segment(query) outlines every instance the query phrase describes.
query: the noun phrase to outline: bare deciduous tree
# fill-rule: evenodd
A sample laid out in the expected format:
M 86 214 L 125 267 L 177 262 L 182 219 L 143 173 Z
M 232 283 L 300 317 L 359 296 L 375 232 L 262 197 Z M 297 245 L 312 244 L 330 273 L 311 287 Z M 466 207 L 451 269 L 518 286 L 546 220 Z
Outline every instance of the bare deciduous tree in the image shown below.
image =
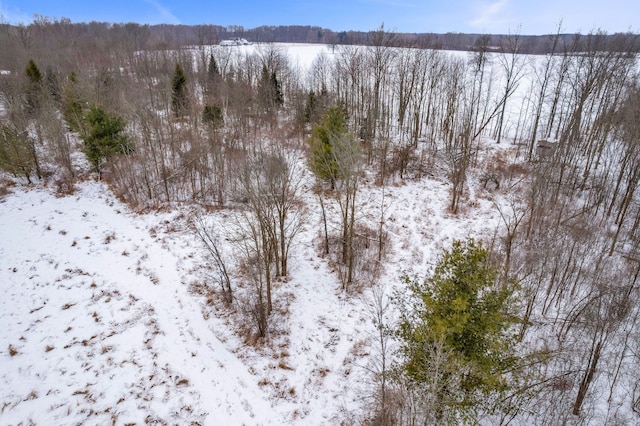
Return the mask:
M 220 239 L 212 225 L 208 223 L 202 216 L 195 216 L 192 221 L 192 226 L 196 234 L 200 240 L 208 254 L 211 260 L 214 271 L 214 279 L 220 287 L 221 291 L 223 295 L 223 299 L 228 306 L 233 302 L 233 291 L 229 272 L 227 266 L 227 260 L 225 259 L 224 252 Z

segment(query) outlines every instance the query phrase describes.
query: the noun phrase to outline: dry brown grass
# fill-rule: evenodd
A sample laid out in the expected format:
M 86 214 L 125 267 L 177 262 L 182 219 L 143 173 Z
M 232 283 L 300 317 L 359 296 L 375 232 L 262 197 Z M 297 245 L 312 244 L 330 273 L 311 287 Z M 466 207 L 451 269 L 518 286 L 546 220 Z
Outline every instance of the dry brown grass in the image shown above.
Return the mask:
M 8 352 L 11 357 L 17 356 L 19 352 L 18 352 L 17 348 L 10 344 L 8 348 Z
M 12 193 L 11 187 L 12 188 L 16 186 L 16 185 L 14 181 L 4 178 L 0 180 L 0 198 L 1 198 Z

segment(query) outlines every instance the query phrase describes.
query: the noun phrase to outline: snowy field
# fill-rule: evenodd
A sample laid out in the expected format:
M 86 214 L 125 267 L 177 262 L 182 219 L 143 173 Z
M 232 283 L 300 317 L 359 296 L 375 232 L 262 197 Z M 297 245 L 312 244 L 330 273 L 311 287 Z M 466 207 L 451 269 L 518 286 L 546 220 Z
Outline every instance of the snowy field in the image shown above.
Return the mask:
M 245 345 L 230 321 L 207 305 L 203 298 L 190 291 L 190 285 L 202 277 L 201 248 L 186 224 L 187 211 L 136 215 L 118 201 L 102 183 L 85 182 L 74 195 L 57 197 L 51 188 L 15 189 L 0 200 L 0 283 L 3 296 L 0 303 L 0 375 L 4 385 L 0 393 L 0 424 L 120 424 L 165 421 L 172 424 L 334 424 L 359 417 L 366 406 L 373 332 L 369 291 L 356 295 L 343 295 L 340 284 L 312 242 L 319 228 L 319 217 L 312 217 L 293 250 L 291 280 L 278 284 L 276 299 L 287 302 L 277 334 L 267 346 Z M 497 222 L 490 202 L 482 199 L 476 215 L 459 220 L 447 215 L 448 186 L 438 181 L 426 180 L 387 189 L 388 221 L 393 247 L 383 284 L 390 289 L 403 269 L 423 272 L 440 246 L 447 246 L 452 238 L 483 233 L 489 236 Z M 379 188 L 365 189 L 361 200 L 373 208 L 380 203 Z

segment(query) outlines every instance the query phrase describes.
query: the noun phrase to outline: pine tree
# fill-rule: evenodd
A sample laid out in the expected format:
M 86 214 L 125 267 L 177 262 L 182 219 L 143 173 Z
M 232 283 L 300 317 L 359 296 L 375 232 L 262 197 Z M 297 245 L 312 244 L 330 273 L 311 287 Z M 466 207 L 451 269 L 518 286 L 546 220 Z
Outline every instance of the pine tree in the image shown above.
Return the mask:
M 205 102 L 212 104 L 220 102 L 220 95 L 221 83 L 222 81 L 218 65 L 212 53 L 209 59 L 207 70 L 207 75 L 204 84 L 205 98 Z
M 31 182 L 31 174 L 35 166 L 35 162 L 36 156 L 34 143 L 29 137 L 26 132 L 20 132 L 11 125 L 3 125 L 0 129 L 0 169 L 8 172 L 16 176 L 24 176 L 30 184 Z
M 206 104 L 204 107 L 202 117 L 203 122 L 210 124 L 214 129 L 222 127 L 224 124 L 224 118 L 222 108 L 218 104 L 212 105 Z
M 284 104 L 284 98 L 279 80 L 277 78 L 275 71 L 273 71 L 270 78 L 271 88 L 273 102 L 278 108 Z
M 187 108 L 188 104 L 187 86 L 186 88 L 187 80 L 183 69 L 180 64 L 176 64 L 174 75 L 172 81 L 172 109 L 176 117 L 182 116 Z
M 124 133 L 125 127 L 125 121 L 120 117 L 107 113 L 103 108 L 96 106 L 92 106 L 86 114 L 85 119 L 88 132 L 83 138 L 85 147 L 84 151 L 92 165 L 94 170 L 101 176 L 103 162 L 116 154 L 130 154 L 133 150 L 133 146 L 128 136 Z
M 277 111 L 284 103 L 284 98 L 280 83 L 277 78 L 275 71 L 270 72 L 266 64 L 263 64 L 261 73 L 261 77 L 258 86 L 258 96 L 261 115 L 270 120 L 274 118 Z
M 323 180 L 330 182 L 332 190 L 335 186 L 336 180 L 340 179 L 339 165 L 336 158 L 335 147 L 339 140 L 349 136 L 348 132 L 345 115 L 343 111 L 340 107 L 332 107 L 324 115 L 320 123 L 313 125 L 312 134 L 308 142 L 311 149 L 311 156 L 309 162 L 310 167 L 314 174 Z
M 311 123 L 315 115 L 317 103 L 315 92 L 311 89 L 308 94 L 304 109 L 304 119 L 306 123 Z
M 39 85 L 42 79 L 42 75 L 39 69 L 35 63 L 32 59 L 30 59 L 26 67 L 25 72 L 27 76 L 28 76 L 32 84 Z
M 42 74 L 34 61 L 30 59 L 25 69 L 25 73 L 29 80 L 29 84 L 26 90 L 26 109 L 27 113 L 31 114 L 37 111 L 41 104 L 42 90 Z
M 263 64 L 261 72 L 261 76 L 258 87 L 258 97 L 260 109 L 260 113 L 264 116 L 270 118 L 272 117 L 274 110 L 274 104 L 273 99 L 274 97 L 272 84 L 270 78 L 270 74 L 266 65 L 267 64 Z
M 498 272 L 489 262 L 488 251 L 472 239 L 464 241 L 455 241 L 450 251 L 446 251 L 439 260 L 432 275 L 423 281 L 404 279 L 410 290 L 409 297 L 401 305 L 402 315 L 398 333 L 402 343 L 403 371 L 412 382 L 423 388 L 429 400 L 437 423 L 457 422 L 472 414 L 493 396 L 505 392 L 509 387 L 505 373 L 518 362 L 512 350 L 516 340 L 511 328 L 517 321 L 511 312 L 514 307 L 513 295 L 516 288 L 514 284 L 504 285 L 498 283 Z
M 220 76 L 219 68 L 218 67 L 217 63 L 213 54 L 211 53 L 210 55 L 208 67 L 207 72 L 208 77 L 210 80 L 214 80 Z

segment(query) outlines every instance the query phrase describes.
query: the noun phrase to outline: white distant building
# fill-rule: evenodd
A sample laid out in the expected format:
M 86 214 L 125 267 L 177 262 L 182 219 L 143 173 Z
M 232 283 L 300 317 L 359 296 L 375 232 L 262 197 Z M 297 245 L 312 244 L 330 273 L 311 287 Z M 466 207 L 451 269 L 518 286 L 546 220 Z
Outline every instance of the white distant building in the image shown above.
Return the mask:
M 220 44 L 222 46 L 234 46 L 249 45 L 252 43 L 243 38 L 233 38 L 235 39 L 221 41 Z

